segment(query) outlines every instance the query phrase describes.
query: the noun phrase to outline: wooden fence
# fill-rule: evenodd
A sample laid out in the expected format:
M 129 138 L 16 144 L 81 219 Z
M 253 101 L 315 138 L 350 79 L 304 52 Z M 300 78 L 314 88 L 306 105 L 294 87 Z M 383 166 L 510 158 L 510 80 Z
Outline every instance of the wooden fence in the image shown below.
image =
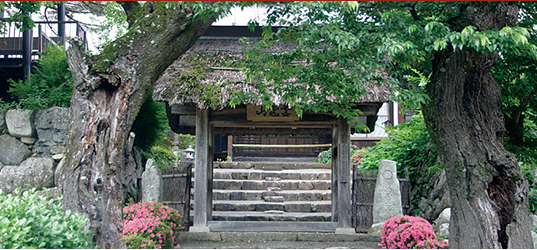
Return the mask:
M 192 170 L 194 163 L 181 162 L 173 168 L 167 168 L 162 170 L 164 186 L 163 204 L 164 204 L 178 211 L 182 217 L 181 230 L 188 231 L 190 221 L 190 207 L 191 185 Z
M 373 210 L 374 194 L 378 170 L 358 170 L 356 164 L 353 167 L 353 186 L 352 190 L 353 194 L 352 203 L 352 217 L 353 226 L 356 230 L 357 233 L 367 233 L 373 222 Z M 405 178 L 398 178 L 400 185 L 403 214 L 409 215 L 410 211 L 410 185 L 408 173 L 408 169 L 405 167 L 404 172 Z

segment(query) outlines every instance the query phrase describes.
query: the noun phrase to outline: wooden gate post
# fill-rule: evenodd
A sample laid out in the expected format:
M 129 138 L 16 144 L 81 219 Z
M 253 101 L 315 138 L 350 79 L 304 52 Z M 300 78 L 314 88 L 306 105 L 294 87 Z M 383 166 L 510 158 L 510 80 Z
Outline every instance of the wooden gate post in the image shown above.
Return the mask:
M 212 150 L 212 137 L 211 128 L 209 124 L 208 110 L 204 110 L 196 109 L 196 137 L 195 160 L 195 179 L 194 202 L 194 216 L 193 227 L 190 227 L 190 232 L 210 232 L 208 225 L 212 216 L 212 165 L 213 161 Z
M 338 223 L 335 233 L 338 234 L 354 234 L 355 230 L 352 226 L 351 204 L 352 198 L 351 188 L 350 149 L 350 125 L 345 118 L 339 117 L 336 126 L 337 129 L 335 141 L 337 144 L 335 152 L 336 159 L 333 159 L 333 177 L 333 187 L 336 186 L 336 189 L 331 192 L 337 193 L 337 196 L 332 198 L 336 200 L 336 207 L 334 212 L 333 210 L 333 215 L 336 219 Z

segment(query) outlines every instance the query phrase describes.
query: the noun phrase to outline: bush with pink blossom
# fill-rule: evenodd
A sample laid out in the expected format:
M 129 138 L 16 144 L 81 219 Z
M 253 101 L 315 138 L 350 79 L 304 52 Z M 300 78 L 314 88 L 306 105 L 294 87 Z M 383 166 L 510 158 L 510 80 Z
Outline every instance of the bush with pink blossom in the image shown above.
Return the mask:
M 149 249 L 172 248 L 175 246 L 179 246 L 178 241 L 181 217 L 177 211 L 161 204 L 162 203 L 148 202 L 129 205 L 123 209 L 124 216 L 123 225 L 123 239 L 126 244 L 127 248 L 144 249 Z
M 366 154 L 366 150 L 363 148 L 361 149 L 357 149 L 354 153 L 351 158 L 352 163 L 357 165 L 360 164 L 360 163 L 362 159 Z
M 447 241 L 439 242 L 430 223 L 423 218 L 404 215 L 390 218 L 384 223 L 382 233 L 380 247 L 387 249 L 442 249 L 449 248 Z

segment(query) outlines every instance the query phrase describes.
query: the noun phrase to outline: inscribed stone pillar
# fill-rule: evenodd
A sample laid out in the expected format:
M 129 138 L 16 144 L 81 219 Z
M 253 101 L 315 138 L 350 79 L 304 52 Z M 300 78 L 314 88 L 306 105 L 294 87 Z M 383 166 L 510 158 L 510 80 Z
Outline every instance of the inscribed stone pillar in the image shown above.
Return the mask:
M 397 171 L 396 162 L 388 160 L 382 160 L 379 165 L 379 169 L 376 184 L 374 195 L 373 216 L 373 224 L 382 223 L 392 217 L 402 215 L 402 207 L 400 187 L 397 177 Z
M 163 202 L 163 184 L 164 186 L 162 174 L 156 163 L 153 159 L 148 159 L 146 165 L 146 169 L 142 175 L 142 202 Z

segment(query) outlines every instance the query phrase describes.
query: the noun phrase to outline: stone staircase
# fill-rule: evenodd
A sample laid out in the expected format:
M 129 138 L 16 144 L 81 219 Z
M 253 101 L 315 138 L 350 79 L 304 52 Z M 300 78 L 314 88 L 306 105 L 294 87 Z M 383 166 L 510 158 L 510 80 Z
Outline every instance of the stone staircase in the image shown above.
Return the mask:
M 331 175 L 330 164 L 321 164 L 317 163 L 245 162 L 219 163 L 215 162 L 213 168 L 213 221 L 305 221 L 327 222 L 331 221 Z M 192 190 L 193 197 L 196 190 Z

